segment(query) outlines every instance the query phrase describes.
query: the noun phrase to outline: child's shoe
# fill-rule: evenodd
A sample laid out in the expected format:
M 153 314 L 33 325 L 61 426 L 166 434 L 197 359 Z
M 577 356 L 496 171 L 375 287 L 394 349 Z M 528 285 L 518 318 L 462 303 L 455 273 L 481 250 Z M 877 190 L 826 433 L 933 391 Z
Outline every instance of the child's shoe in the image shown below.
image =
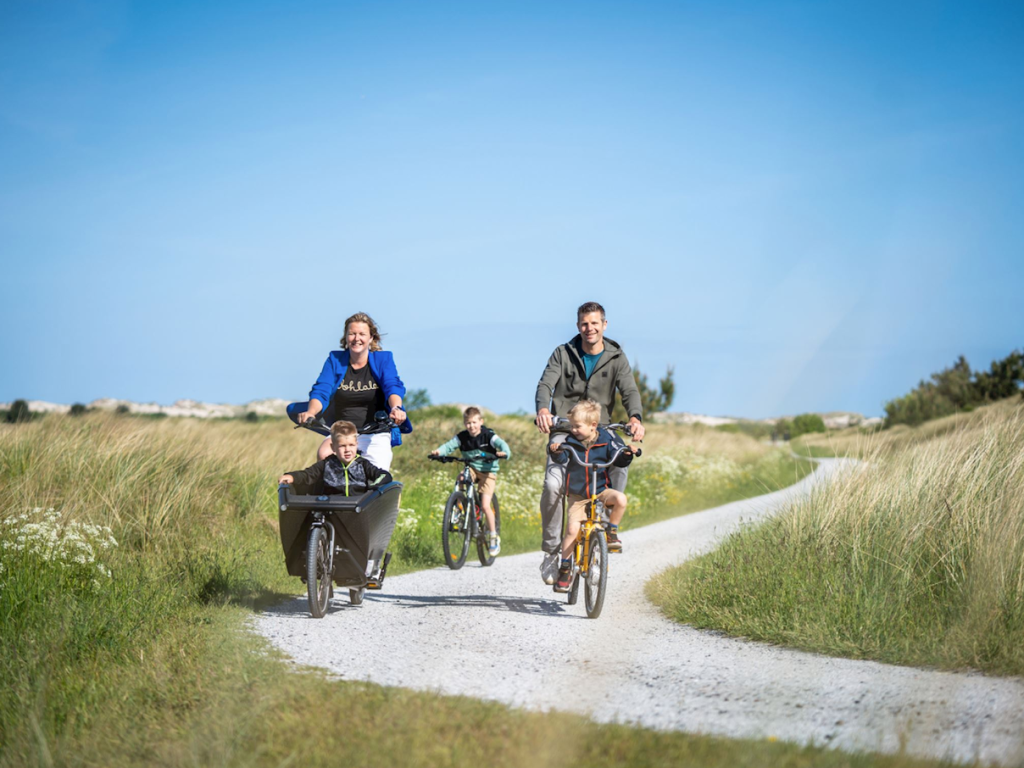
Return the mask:
M 498 555 L 500 552 L 500 537 L 494 533 L 489 534 L 488 547 L 489 555 L 493 557 Z
M 565 593 L 569 591 L 571 585 L 572 571 L 571 561 L 567 560 L 563 560 L 558 572 L 558 576 L 553 588 L 555 592 Z
M 623 550 L 621 541 L 618 536 L 618 530 L 617 526 L 608 526 L 606 533 L 606 537 L 609 553 L 621 553 Z

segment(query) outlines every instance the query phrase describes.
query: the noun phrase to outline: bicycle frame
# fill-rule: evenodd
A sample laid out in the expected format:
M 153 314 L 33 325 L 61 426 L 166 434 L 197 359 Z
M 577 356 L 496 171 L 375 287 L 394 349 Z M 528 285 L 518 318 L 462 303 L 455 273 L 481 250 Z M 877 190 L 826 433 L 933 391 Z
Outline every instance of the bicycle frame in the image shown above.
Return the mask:
M 591 477 L 591 486 L 586 508 L 587 518 L 581 523 L 574 547 L 574 567 L 583 578 L 587 578 L 589 572 L 591 549 L 591 536 L 596 529 L 605 530 L 605 524 L 600 513 L 603 506 L 598 498 L 597 487 L 597 472 L 592 472 Z M 627 450 L 625 445 L 618 448 L 610 460 L 604 463 L 584 462 L 574 447 L 563 444 L 562 450 L 567 451 L 571 460 L 583 467 L 594 469 L 599 469 L 611 467 L 622 453 Z M 627 425 L 608 425 L 613 428 Z

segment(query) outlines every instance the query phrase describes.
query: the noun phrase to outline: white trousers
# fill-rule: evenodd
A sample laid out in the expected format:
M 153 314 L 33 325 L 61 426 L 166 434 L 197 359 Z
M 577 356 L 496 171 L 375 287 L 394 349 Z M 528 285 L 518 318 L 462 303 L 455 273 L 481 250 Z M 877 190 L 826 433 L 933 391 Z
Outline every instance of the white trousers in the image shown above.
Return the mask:
M 364 457 L 380 469 L 390 471 L 393 455 L 390 432 L 370 435 L 358 435 L 357 440 L 357 447 Z

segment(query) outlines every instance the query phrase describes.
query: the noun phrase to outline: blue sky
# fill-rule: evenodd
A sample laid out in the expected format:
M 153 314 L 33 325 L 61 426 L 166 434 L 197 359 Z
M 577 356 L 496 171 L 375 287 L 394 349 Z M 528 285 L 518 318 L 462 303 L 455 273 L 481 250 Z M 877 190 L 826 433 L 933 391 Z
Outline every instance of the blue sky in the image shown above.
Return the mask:
M 0 307 L 0 401 L 21 397 L 66 402 L 112 397 L 168 403 L 181 397 L 237 403 L 263 397 L 303 399 L 349 313 L 367 310 L 381 325 L 408 387 L 426 387 L 435 401 L 479 402 L 501 411 L 532 408 L 534 386 L 554 345 L 571 337 L 577 304 L 598 299 L 609 309 L 609 333 L 652 378 L 675 365 L 678 410 L 754 417 L 813 410 L 881 411 L 882 403 L 963 354 L 978 368 L 1024 345 L 1024 215 L 1024 7 L 1019 3 L 406 2 L 84 3 L 8 0 L 0 6 L 0 257 L 6 291 Z

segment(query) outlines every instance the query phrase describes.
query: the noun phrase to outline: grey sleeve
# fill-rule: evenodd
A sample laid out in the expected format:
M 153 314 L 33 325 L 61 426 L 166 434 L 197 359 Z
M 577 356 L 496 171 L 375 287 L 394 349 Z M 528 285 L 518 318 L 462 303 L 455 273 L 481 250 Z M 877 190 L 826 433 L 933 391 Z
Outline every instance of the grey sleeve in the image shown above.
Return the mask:
M 643 414 L 642 400 L 627 358 L 623 354 L 622 363 L 618 368 L 616 379 L 616 385 L 622 397 L 624 407 L 629 417 L 637 416 L 642 420 Z
M 551 355 L 537 386 L 535 398 L 536 411 L 546 408 L 550 409 L 555 387 L 561 376 L 562 370 L 562 349 L 558 346 Z

